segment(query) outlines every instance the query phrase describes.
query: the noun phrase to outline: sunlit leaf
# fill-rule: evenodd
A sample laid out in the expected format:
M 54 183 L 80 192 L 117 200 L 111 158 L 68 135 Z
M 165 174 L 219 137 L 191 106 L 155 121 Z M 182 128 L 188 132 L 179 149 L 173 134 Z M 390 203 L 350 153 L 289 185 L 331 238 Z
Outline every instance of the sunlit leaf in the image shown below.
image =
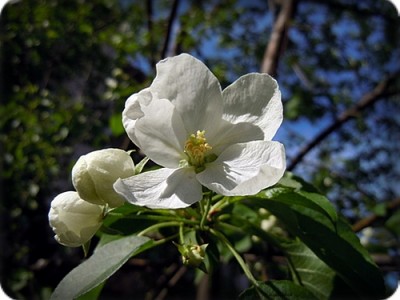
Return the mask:
M 279 218 L 286 228 L 292 235 L 296 236 L 310 248 L 314 253 L 340 276 L 344 282 L 357 292 L 360 296 L 377 297 L 384 297 L 385 293 L 385 288 L 383 278 L 378 268 L 372 260 L 365 248 L 362 247 L 357 237 L 353 232 L 348 224 L 342 218 L 332 219 L 332 209 L 326 199 L 324 201 L 322 196 L 306 193 L 286 190 L 288 191 L 281 193 L 276 193 L 272 196 L 268 193 L 264 194 L 260 193 L 257 198 L 250 199 L 252 204 L 266 209 Z
M 293 242 L 282 243 L 281 245 L 284 250 L 289 262 L 292 275 L 294 281 L 310 290 L 318 299 L 328 299 L 333 288 L 333 283 L 335 275 L 335 272 L 330 268 L 307 247 L 299 241 L 291 241 Z
M 96 249 L 92 256 L 74 269 L 64 277 L 52 294 L 51 299 L 73 299 L 88 292 L 103 282 L 113 274 L 131 257 L 140 251 L 144 247 L 148 246 L 153 242 L 149 238 L 134 236 L 127 236 L 108 243 Z

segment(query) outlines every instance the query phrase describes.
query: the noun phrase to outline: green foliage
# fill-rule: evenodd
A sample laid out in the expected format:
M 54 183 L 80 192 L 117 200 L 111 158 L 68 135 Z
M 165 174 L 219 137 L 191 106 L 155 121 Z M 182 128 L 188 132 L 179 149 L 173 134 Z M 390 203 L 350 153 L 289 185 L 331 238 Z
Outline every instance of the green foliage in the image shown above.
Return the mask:
M 333 289 L 333 281 L 336 273 L 321 260 L 308 248 L 304 244 L 299 241 L 294 240 L 294 241 L 286 243 L 282 243 L 282 246 L 288 259 L 291 270 L 293 280 L 299 284 L 305 286 L 318 299 L 329 299 Z
M 209 191 L 197 207 L 178 210 L 152 210 L 127 204 L 111 211 L 105 219 L 100 241 L 92 256 L 68 274 L 61 282 L 51 298 L 76 297 L 88 292 L 103 282 L 120 268 L 130 257 L 146 250 L 175 240 L 175 256 L 182 256 L 183 263 L 210 274 L 220 267 L 221 262 L 228 263 L 237 262 L 253 287 L 241 292 L 240 299 L 330 299 L 339 295 L 343 297 L 383 299 L 387 294 L 382 274 L 349 226 L 336 212 L 331 203 L 311 186 L 295 176 L 287 174 L 276 187 L 270 188 L 252 197 L 228 197 L 214 196 L 208 206 Z M 286 276 L 280 280 L 270 280 L 263 282 L 255 278 L 250 267 L 242 257 L 240 253 L 250 253 L 262 245 L 275 248 L 286 260 Z M 264 220 L 270 222 L 272 214 L 280 220 L 267 227 L 262 225 Z M 139 237 L 147 234 L 154 239 Z M 141 231 L 135 236 L 128 233 Z
M 335 220 L 327 213 L 328 201 L 318 194 L 308 194 L 306 198 L 298 192 L 284 188 L 277 188 L 279 191 L 273 190 L 271 194 L 261 195 L 266 200 L 256 199 L 252 199 L 253 204 L 267 209 L 281 220 L 289 232 L 299 238 L 323 261 L 330 267 L 353 289 L 361 296 L 382 297 L 385 293 L 385 287 L 381 273 L 370 257 L 368 253 L 361 245 L 358 239 L 349 226 L 341 217 Z M 301 196 L 302 201 L 297 201 L 290 202 L 289 199 L 296 199 Z M 319 201 L 320 205 L 318 209 L 312 207 Z
M 290 281 L 270 281 L 266 283 L 260 283 L 259 288 L 252 287 L 246 290 L 240 295 L 239 299 L 243 300 L 260 299 L 308 299 L 318 299 L 311 294 L 308 290 L 302 287 L 297 285 Z
M 3 10 L 1 18 L 2 101 L 0 109 L 1 178 L 2 198 L 0 205 L 2 228 L 7 245 L 2 250 L 2 286 L 16 299 L 44 299 L 64 274 L 78 263 L 81 253 L 60 248 L 52 239 L 47 219 L 49 202 L 60 190 L 71 189 L 69 179 L 72 162 L 80 155 L 97 148 L 127 146 L 121 123 L 121 112 L 127 97 L 148 85 L 153 74 L 154 63 L 161 59 L 171 8 L 171 1 L 106 1 L 23 0 L 10 3 Z M 315 152 L 299 164 L 295 171 L 313 182 L 323 194 L 332 200 L 333 205 L 297 178 L 286 178 L 277 189 L 268 191 L 253 202 L 228 200 L 212 218 L 215 225 L 241 253 L 254 252 L 260 260 L 269 259 L 278 251 L 285 253 L 294 283 L 273 282 L 276 287 L 303 285 L 318 297 L 322 295 L 314 286 L 326 286 L 325 293 L 336 290 L 340 277 L 346 291 L 351 284 L 359 293 L 362 286 L 381 292 L 382 286 L 375 266 L 334 206 L 352 223 L 372 213 L 379 213 L 383 222 L 375 224 L 391 234 L 393 241 L 388 245 L 379 242 L 379 249 L 370 243 L 368 250 L 398 256 L 399 242 L 399 213 L 395 211 L 390 218 L 387 210 L 376 210 L 377 205 L 398 198 L 399 165 L 398 158 L 399 122 L 395 117 L 399 112 L 397 80 L 377 104 L 318 145 Z M 282 88 L 286 116 L 282 133 L 289 159 L 324 126 L 354 104 L 395 68 L 399 53 L 399 17 L 386 1 L 297 1 L 276 77 Z M 168 52 L 191 52 L 207 63 L 225 87 L 242 74 L 259 70 L 279 6 L 270 6 L 277 1 L 249 1 L 243 6 L 238 1 L 231 0 L 221 2 L 181 1 Z M 200 217 L 193 211 L 165 214 L 160 218 L 144 209 L 127 205 L 109 214 L 104 223 L 103 232 L 126 236 L 164 221 L 184 221 L 191 231 L 195 226 L 190 220 Z M 208 243 L 206 261 L 207 269 L 218 271 L 220 258 L 231 264 L 233 256 L 215 237 L 197 231 L 197 242 Z M 266 218 L 257 208 L 265 208 L 282 222 L 268 232 L 261 230 L 260 225 Z M 330 276 L 319 278 L 308 271 L 314 267 L 335 274 L 333 284 Z M 278 278 L 286 275 L 287 270 L 268 261 Z M 289 253 L 299 253 L 303 247 L 313 253 L 308 260 Z M 345 267 L 350 258 L 354 260 L 355 271 Z M 160 234 L 169 235 L 169 228 L 163 228 Z M 298 127 L 298 119 L 309 127 Z M 132 153 L 135 160 L 140 161 L 139 153 Z M 263 238 L 256 243 L 251 235 Z M 153 2 L 152 13 L 146 6 Z
M 151 241 L 146 237 L 128 236 L 107 243 L 97 248 L 91 257 L 69 273 L 59 284 L 52 295 L 51 299 L 73 299 L 86 293 L 95 288 L 119 269 L 129 258 L 138 253 L 151 246 Z

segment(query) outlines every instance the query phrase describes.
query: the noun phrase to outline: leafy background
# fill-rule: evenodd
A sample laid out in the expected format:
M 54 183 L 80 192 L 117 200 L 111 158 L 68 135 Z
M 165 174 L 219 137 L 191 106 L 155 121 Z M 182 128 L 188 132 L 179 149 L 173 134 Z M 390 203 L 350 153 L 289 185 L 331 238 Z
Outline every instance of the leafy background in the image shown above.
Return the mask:
M 60 192 L 72 189 L 70 171 L 77 158 L 91 150 L 112 147 L 130 149 L 134 146 L 128 141 L 121 124 L 121 112 L 129 95 L 149 85 L 154 75 L 154 64 L 162 58 L 184 52 L 191 53 L 206 63 L 219 79 L 224 87 L 243 74 L 262 71 L 275 75 L 281 87 L 285 111 L 285 120 L 276 138 L 286 145 L 289 170 L 313 183 L 353 226 L 375 261 L 386 275 L 387 284 L 394 289 L 399 278 L 400 166 L 398 155 L 400 148 L 400 100 L 400 44 L 400 19 L 394 7 L 387 1 L 360 1 L 344 0 L 322 1 L 305 0 L 259 1 L 122 0 L 113 2 L 102 0 L 91 1 L 25 0 L 7 4 L 1 15 L 1 105 L 0 109 L 1 173 L 1 252 L 1 285 L 8 294 L 19 299 L 45 299 L 64 276 L 83 259 L 80 249 L 63 248 L 53 240 L 47 217 L 50 201 Z M 158 250 L 136 258 L 122 268 L 104 287 L 104 294 L 123 297 L 143 295 L 149 298 L 180 297 L 202 293 L 206 290 L 215 297 L 237 295 L 245 286 L 239 269 L 229 263 L 214 271 L 212 286 L 194 285 L 196 274 L 181 266 L 175 248 L 165 245 Z M 260 249 L 249 249 L 247 240 L 238 240 L 236 246 L 248 252 L 247 260 L 264 259 L 270 263 L 268 273 L 279 279 L 285 277 L 279 254 L 273 248 L 263 249 L 263 256 L 250 256 Z M 287 245 L 293 253 L 300 252 L 302 245 Z M 301 259 L 293 257 L 293 264 L 301 264 Z M 137 163 L 141 157 L 138 152 L 134 157 Z

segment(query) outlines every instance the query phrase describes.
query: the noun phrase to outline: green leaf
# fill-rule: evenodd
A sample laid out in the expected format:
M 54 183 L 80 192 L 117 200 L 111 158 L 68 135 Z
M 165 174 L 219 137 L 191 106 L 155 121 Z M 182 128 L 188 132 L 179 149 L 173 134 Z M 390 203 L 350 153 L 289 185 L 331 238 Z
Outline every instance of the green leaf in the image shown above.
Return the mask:
M 376 298 L 382 298 L 385 294 L 385 288 L 383 278 L 381 272 L 372 260 L 365 248 L 362 247 L 358 239 L 344 219 L 335 217 L 332 213 L 333 209 L 331 205 L 323 196 L 311 193 L 299 192 L 287 189 L 283 191 L 271 193 L 267 191 L 264 195 L 260 193 L 258 198 L 251 198 L 251 203 L 256 206 L 265 208 L 277 217 L 291 234 L 300 238 L 314 253 L 340 276 L 346 284 L 352 288 L 361 296 Z
M 275 300 L 284 299 L 288 300 L 291 299 L 304 299 L 311 300 L 316 299 L 307 289 L 294 283 L 291 281 L 281 280 L 283 281 L 272 280 L 265 283 L 260 282 L 258 287 L 252 287 L 246 290 L 240 294 L 239 299 L 242 300 L 267 299 Z
M 390 230 L 395 233 L 395 234 L 400 235 L 400 210 L 398 210 L 386 221 L 385 226 Z
M 141 173 L 143 169 L 149 160 L 149 158 L 148 157 L 144 157 L 135 167 L 135 174 L 137 174 Z
M 319 194 L 302 191 L 293 191 L 292 189 L 284 188 L 275 188 L 264 191 L 264 195 L 260 194 L 261 196 L 275 200 L 279 200 L 280 203 L 285 203 L 285 204 L 300 210 L 300 211 L 307 210 L 318 212 L 324 217 L 324 215 L 330 219 L 332 227 L 336 222 L 338 217 L 336 211 L 327 198 Z
M 122 114 L 118 113 L 119 114 L 114 114 L 110 117 L 109 122 L 109 126 L 114 136 L 119 136 L 125 132 L 125 130 L 122 123 Z
M 318 193 L 318 190 L 312 185 L 307 182 L 301 178 L 288 171 L 286 171 L 284 175 L 280 180 L 278 183 L 279 186 L 289 187 L 298 190 L 306 191 L 307 192 Z
M 286 254 L 294 281 L 304 286 L 314 294 L 319 299 L 328 299 L 333 289 L 333 284 L 335 276 L 335 272 L 330 268 L 312 252 L 309 248 L 299 241 L 298 240 L 285 243 L 281 243 L 281 246 L 284 250 Z
M 96 249 L 91 257 L 75 268 L 63 278 L 52 294 L 51 299 L 73 299 L 88 292 L 106 280 L 120 268 L 128 259 L 150 245 L 153 241 L 146 237 L 128 236 L 110 242 Z
M 103 221 L 103 225 L 101 229 L 103 233 L 115 234 L 120 235 L 131 235 L 133 231 L 138 232 L 142 230 L 155 223 L 156 222 L 145 218 L 144 216 L 138 216 L 144 212 L 149 211 L 147 208 L 133 205 L 127 202 L 123 205 L 112 210 L 108 213 Z
M 105 282 L 103 282 L 96 287 L 92 289 L 86 293 L 78 297 L 77 300 L 91 300 L 98 299 L 104 286 Z

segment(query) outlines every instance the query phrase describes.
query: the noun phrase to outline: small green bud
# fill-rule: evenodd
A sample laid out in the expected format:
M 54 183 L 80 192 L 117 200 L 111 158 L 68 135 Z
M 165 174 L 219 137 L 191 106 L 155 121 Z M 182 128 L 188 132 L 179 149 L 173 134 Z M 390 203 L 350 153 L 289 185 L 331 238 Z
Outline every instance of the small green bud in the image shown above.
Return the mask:
M 108 206 L 112 208 L 117 207 L 123 204 L 125 200 L 114 190 L 113 185 L 117 179 L 130 177 L 135 174 L 133 161 L 127 152 L 120 149 L 115 149 L 111 148 L 91 152 L 79 158 L 72 170 L 72 181 L 75 188 L 81 198 L 93 204 L 104 205 L 108 204 Z
M 60 244 L 71 247 L 78 247 L 89 241 L 101 226 L 103 217 L 104 207 L 90 203 L 81 199 L 77 193 L 73 191 L 70 191 L 59 194 L 51 203 L 51 207 L 48 215 L 50 225 L 55 233 L 55 238 Z
M 184 265 L 192 266 L 194 267 L 198 267 L 203 263 L 205 256 L 205 251 L 208 244 L 198 245 L 180 245 L 176 244 L 177 247 L 182 256 L 182 260 Z

